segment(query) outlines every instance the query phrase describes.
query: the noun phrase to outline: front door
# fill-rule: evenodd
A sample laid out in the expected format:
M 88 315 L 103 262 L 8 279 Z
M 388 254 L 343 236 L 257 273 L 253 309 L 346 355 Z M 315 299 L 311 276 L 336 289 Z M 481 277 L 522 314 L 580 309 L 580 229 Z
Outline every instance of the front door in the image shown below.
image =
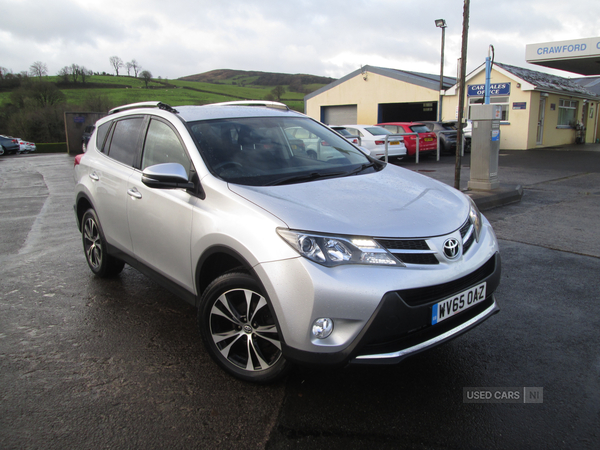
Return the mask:
M 537 133 L 537 137 L 536 144 L 541 146 L 543 143 L 543 135 L 544 121 L 545 113 L 546 97 L 541 97 L 540 100 L 538 119 Z

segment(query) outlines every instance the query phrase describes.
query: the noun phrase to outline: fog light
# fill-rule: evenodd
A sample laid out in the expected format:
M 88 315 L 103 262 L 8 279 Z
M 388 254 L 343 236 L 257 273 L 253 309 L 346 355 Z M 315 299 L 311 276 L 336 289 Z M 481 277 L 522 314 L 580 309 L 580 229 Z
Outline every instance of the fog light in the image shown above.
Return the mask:
M 319 339 L 324 339 L 330 336 L 333 330 L 333 323 L 332 319 L 328 318 L 319 318 L 314 321 L 312 329 L 312 332 L 315 337 Z

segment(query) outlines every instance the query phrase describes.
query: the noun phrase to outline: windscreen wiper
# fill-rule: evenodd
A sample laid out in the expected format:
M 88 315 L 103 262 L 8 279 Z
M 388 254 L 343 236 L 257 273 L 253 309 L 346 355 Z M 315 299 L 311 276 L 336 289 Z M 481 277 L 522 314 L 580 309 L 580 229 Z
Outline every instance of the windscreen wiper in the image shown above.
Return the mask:
M 348 175 L 354 175 L 359 173 L 371 167 L 374 167 L 375 165 L 374 161 L 369 163 L 366 163 L 351 171 L 346 173 Z
M 290 184 L 297 182 L 305 182 L 323 178 L 328 178 L 335 177 L 348 174 L 348 172 L 332 172 L 324 173 L 316 172 L 312 172 L 308 174 L 297 175 L 280 178 L 266 184 L 268 186 L 272 186 Z

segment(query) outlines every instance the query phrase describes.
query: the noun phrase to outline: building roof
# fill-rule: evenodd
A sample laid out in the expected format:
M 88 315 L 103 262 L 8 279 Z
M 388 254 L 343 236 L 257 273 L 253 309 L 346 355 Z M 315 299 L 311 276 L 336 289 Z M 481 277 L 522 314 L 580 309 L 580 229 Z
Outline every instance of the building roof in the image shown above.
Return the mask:
M 522 85 L 520 88 L 525 91 L 530 91 L 532 90 L 551 93 L 564 94 L 571 96 L 587 98 L 593 99 L 597 99 L 597 94 L 581 85 L 577 83 L 572 79 L 562 77 L 506 64 L 494 61 L 492 70 L 503 74 L 509 78 Z M 485 63 L 467 75 L 466 82 L 478 75 L 485 70 Z M 455 85 L 446 91 L 445 95 L 456 95 L 457 86 Z
M 501 63 L 493 63 L 525 81 L 535 86 L 540 90 L 548 89 L 554 91 L 560 91 L 573 94 L 581 94 L 585 96 L 595 96 L 596 94 L 570 79 L 548 74 L 528 69 L 522 68 Z
M 572 81 L 582 86 L 586 89 L 594 93 L 595 95 L 600 96 L 600 76 L 596 76 L 592 77 L 587 77 L 572 79 Z
M 400 81 L 416 85 L 437 91 L 439 90 L 440 74 L 434 75 L 408 71 L 371 66 L 367 65 L 325 86 L 320 89 L 309 94 L 304 97 L 305 101 L 335 87 L 361 74 L 373 73 Z M 447 89 L 456 84 L 457 80 L 453 77 L 449 77 L 443 76 L 443 89 Z

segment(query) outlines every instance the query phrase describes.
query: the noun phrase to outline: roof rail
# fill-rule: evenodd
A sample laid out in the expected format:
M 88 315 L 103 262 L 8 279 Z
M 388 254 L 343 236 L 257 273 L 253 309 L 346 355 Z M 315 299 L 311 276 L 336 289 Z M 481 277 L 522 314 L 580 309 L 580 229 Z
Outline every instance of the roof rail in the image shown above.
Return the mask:
M 146 102 L 142 102 L 124 105 L 112 109 L 107 113 L 110 115 L 119 112 L 131 109 L 142 108 L 157 108 L 168 111 L 173 113 L 177 113 L 178 111 L 169 105 L 159 101 L 150 101 Z
M 279 109 L 290 110 L 288 106 L 280 102 L 269 101 L 255 100 L 244 100 L 242 101 L 233 101 L 210 104 L 210 106 L 260 106 Z

